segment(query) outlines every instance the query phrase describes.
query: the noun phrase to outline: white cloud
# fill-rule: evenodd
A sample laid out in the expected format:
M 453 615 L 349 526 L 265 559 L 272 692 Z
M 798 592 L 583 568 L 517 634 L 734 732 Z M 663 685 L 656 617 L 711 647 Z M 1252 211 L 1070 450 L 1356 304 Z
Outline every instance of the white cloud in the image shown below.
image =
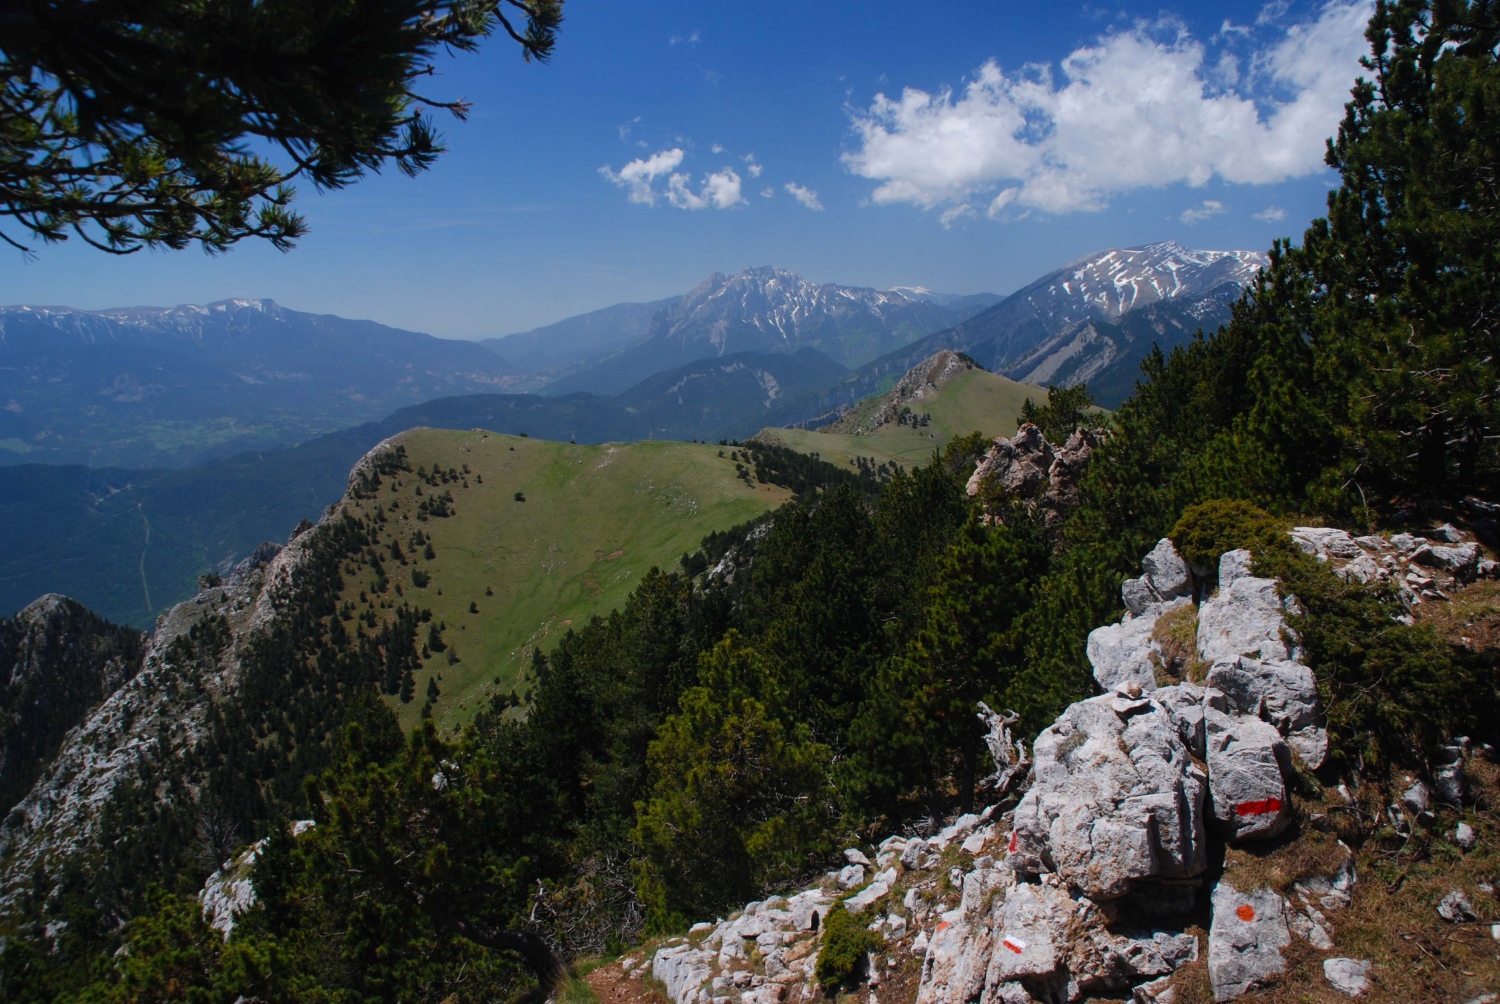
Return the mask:
M 1179 183 L 1201 186 L 1216 176 L 1237 185 L 1271 183 L 1323 170 L 1324 139 L 1336 129 L 1366 46 L 1363 36 L 1370 0 L 1328 0 L 1312 21 L 1264 30 L 1274 36 L 1243 64 L 1221 52 L 1215 59 L 1179 25 L 1160 23 L 1111 34 L 1066 56 L 1057 80 L 1051 67 L 1029 66 L 1009 74 L 993 61 L 983 64 L 961 92 L 906 89 L 895 99 L 879 94 L 868 109 L 852 115 L 859 147 L 842 158 L 851 173 L 879 182 L 870 198 L 881 204 L 904 202 L 946 211 L 987 205 L 990 216 L 1033 209 L 1056 213 L 1101 209 L 1120 192 Z M 1274 3 L 1262 14 L 1277 17 Z
M 712 154 L 719 154 L 723 153 L 725 148 L 720 144 L 715 143 L 711 145 L 710 150 Z
M 747 172 L 751 178 L 759 177 L 763 170 L 763 166 L 756 162 L 755 154 L 753 152 L 745 155 L 742 159 L 746 166 Z
M 769 199 L 774 197 L 775 191 L 773 187 L 768 186 L 763 188 L 759 194 L 763 198 Z
M 657 195 L 653 187 L 656 179 L 672 172 L 680 165 L 684 157 L 684 152 L 680 147 L 657 152 L 649 157 L 634 160 L 626 164 L 617 173 L 606 165 L 599 169 L 601 175 L 614 184 L 627 190 L 629 202 L 654 206 Z
M 746 202 L 741 193 L 741 178 L 734 170 L 727 167 L 704 177 L 697 191 L 692 189 L 690 174 L 676 171 L 686 157 L 682 148 L 672 148 L 629 162 L 616 172 L 607 165 L 599 169 L 600 174 L 610 182 L 626 190 L 630 203 L 654 206 L 660 197 L 677 208 L 692 210 L 708 208 L 726 209 Z M 655 183 L 665 176 L 666 188 L 660 191 Z
M 628 140 L 635 127 L 641 123 L 642 117 L 638 115 L 629 121 L 618 126 L 618 130 L 619 136 L 622 142 Z
M 807 209 L 815 211 L 822 211 L 824 207 L 819 198 L 816 191 L 793 182 L 789 182 L 783 187 L 793 198 Z
M 736 172 L 729 168 L 705 176 L 698 192 L 693 192 L 689 186 L 690 179 L 687 174 L 675 173 L 669 177 L 666 198 L 675 207 L 690 210 L 698 210 L 707 208 L 726 209 L 745 202 L 741 193 L 741 178 Z
M 1285 220 L 1288 215 L 1287 211 L 1278 207 L 1273 206 L 1253 215 L 1253 219 L 1264 222 L 1279 222 Z
M 1184 211 L 1179 218 L 1182 223 L 1192 225 L 1215 216 L 1223 214 L 1226 210 L 1222 202 L 1215 200 L 1204 200 L 1201 206 L 1194 207 Z
M 674 35 L 669 38 L 669 46 L 674 47 L 678 45 L 683 44 L 690 46 L 694 46 L 701 41 L 701 36 L 699 31 L 695 30 L 686 35 Z

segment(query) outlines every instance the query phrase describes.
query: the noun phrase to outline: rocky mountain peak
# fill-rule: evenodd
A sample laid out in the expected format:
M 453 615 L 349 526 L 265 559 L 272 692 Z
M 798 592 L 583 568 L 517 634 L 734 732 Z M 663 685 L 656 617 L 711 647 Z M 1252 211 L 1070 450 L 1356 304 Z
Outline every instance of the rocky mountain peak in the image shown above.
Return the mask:
M 1223 285 L 1247 286 L 1269 261 L 1261 252 L 1236 250 L 1224 251 L 1188 249 L 1172 240 L 1131 248 L 1105 250 L 1073 262 L 1027 287 L 1019 295 L 1053 323 L 1068 324 L 1090 317 L 1112 318 L 1162 300 L 1202 298 Z
M 774 266 L 755 266 L 731 275 L 716 272 L 676 303 L 657 313 L 642 344 L 706 346 L 717 356 L 739 351 L 780 351 L 813 346 L 842 361 L 906 341 L 914 336 L 938 330 L 951 320 L 939 307 L 899 291 L 814 283 L 795 272 Z M 866 342 L 874 343 L 869 351 L 849 350 Z

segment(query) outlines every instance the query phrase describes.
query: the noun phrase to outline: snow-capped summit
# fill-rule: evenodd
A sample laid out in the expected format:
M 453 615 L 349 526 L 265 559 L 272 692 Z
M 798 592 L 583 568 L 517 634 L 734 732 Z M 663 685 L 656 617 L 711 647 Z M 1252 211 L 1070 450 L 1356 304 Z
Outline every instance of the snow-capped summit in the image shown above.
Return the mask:
M 1263 253 L 1250 251 L 1220 251 L 1188 249 L 1171 240 L 1140 247 L 1102 251 L 1073 262 L 1025 287 L 1006 302 L 1021 301 L 1050 327 L 1064 326 L 1086 319 L 1111 319 L 1162 300 L 1196 300 L 1227 284 L 1243 289 L 1269 261 Z
M 901 291 L 814 283 L 787 269 L 766 266 L 746 268 L 735 275 L 713 274 L 674 305 L 656 316 L 646 340 L 679 344 L 704 342 L 720 355 L 740 351 L 773 351 L 812 346 L 841 361 L 863 361 L 888 346 L 893 347 L 951 323 L 948 315 L 931 304 Z

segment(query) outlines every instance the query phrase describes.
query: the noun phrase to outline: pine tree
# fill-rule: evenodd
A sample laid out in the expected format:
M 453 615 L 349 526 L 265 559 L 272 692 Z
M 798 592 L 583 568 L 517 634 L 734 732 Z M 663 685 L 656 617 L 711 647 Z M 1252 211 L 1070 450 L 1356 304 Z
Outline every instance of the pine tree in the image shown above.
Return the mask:
M 253 4 L 216 0 L 185 5 L 167 0 L 127 0 L 108 4 L 44 0 L 7 6 L 0 78 L 0 218 L 8 218 L 44 243 L 76 236 L 103 250 L 126 254 L 144 247 L 182 248 L 195 241 L 213 253 L 253 236 L 286 250 L 307 231 L 304 219 L 289 209 L 292 181 L 303 177 L 320 189 L 338 189 L 391 162 L 408 175 L 427 169 L 444 148 L 427 112 L 441 108 L 463 118 L 467 104 L 429 99 L 417 88 L 441 50 L 467 51 L 498 29 L 513 37 L 527 60 L 549 58 L 561 18 L 561 0 L 395 0 L 391 2 L 324 0 Z M 277 159 L 251 151 L 263 143 L 276 149 Z M 1 231 L 0 241 L 24 247 Z

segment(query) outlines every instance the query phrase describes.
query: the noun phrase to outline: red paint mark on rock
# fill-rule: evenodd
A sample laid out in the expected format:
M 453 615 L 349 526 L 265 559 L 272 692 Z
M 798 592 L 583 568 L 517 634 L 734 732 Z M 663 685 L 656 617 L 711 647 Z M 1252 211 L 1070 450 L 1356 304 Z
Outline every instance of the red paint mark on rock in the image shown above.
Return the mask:
M 940 932 L 948 928 L 951 925 L 947 922 L 943 921 L 938 924 L 936 931 Z
M 1243 802 L 1236 806 L 1236 814 L 1241 817 L 1265 815 L 1279 812 L 1283 804 L 1282 800 L 1277 798 L 1269 798 L 1267 799 Z
M 1236 914 L 1243 922 L 1250 922 L 1254 920 L 1256 915 L 1253 907 L 1248 904 L 1242 904 L 1236 910 Z
M 1011 832 L 1008 848 L 1008 853 L 1016 853 L 1018 846 L 1018 835 L 1016 831 Z
M 1001 942 L 1005 947 L 1016 954 L 1023 954 L 1025 947 L 1025 942 L 1017 938 L 1007 937 Z

